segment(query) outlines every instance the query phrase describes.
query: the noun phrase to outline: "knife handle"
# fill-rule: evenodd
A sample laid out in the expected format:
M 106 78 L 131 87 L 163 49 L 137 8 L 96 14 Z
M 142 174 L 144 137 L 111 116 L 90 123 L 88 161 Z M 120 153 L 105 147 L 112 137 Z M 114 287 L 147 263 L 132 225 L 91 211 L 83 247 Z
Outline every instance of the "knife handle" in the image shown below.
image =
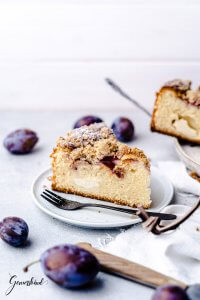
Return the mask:
M 92 253 L 98 260 L 100 264 L 101 271 L 119 276 L 133 281 L 141 283 L 154 288 L 161 285 L 172 284 L 177 285 L 185 289 L 187 286 L 186 284 L 173 278 L 167 276 L 148 268 L 141 265 L 119 257 L 102 251 L 92 247 L 89 243 L 79 243 L 78 246 Z

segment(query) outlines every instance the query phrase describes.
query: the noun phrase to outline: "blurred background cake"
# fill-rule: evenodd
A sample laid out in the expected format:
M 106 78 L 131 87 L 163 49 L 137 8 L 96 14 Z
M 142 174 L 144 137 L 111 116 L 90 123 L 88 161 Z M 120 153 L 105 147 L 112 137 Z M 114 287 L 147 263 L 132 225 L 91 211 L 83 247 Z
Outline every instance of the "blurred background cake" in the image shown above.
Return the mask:
M 157 131 L 166 134 L 174 136 L 188 141 L 193 142 L 200 144 L 200 87 L 193 91 L 191 88 L 191 81 L 185 80 L 175 79 L 164 84 L 164 85 L 157 94 L 156 100 L 153 113 L 152 119 L 151 126 L 152 131 Z

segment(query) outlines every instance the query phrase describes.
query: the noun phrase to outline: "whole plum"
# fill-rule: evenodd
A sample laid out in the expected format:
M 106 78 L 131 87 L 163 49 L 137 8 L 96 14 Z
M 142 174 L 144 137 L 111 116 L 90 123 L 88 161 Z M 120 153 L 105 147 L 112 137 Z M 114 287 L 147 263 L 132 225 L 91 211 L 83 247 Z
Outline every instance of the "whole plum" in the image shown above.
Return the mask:
M 74 128 L 78 128 L 85 125 L 89 126 L 90 125 L 94 123 L 98 123 L 103 122 L 102 119 L 96 116 L 92 116 L 88 115 L 89 116 L 85 116 L 81 118 L 75 123 L 73 128 L 76 129 Z
M 45 251 L 41 256 L 40 260 L 43 270 L 47 277 L 48 277 L 57 284 L 66 288 L 73 288 L 82 286 L 88 283 L 94 279 L 97 274 L 99 270 L 99 264 L 97 260 L 94 255 L 87 251 L 77 246 L 69 244 L 62 245 L 56 246 Z
M 7 243 L 12 246 L 17 247 L 24 245 L 28 237 L 29 229 L 27 224 L 23 219 L 16 217 L 6 217 L 8 218 L 4 218 L 2 222 L 0 222 L 0 235 L 1 239 Z
M 19 129 L 9 134 L 4 140 L 4 145 L 6 149 L 10 152 L 14 154 L 25 154 L 31 152 L 31 151 L 37 142 L 38 140 L 37 134 L 33 131 L 28 129 Z
M 158 287 L 155 293 L 152 298 L 152 300 L 190 300 L 187 295 L 185 290 L 178 286 L 174 285 L 167 285 L 159 287 Z
M 122 142 L 129 142 L 133 140 L 134 136 L 134 126 L 131 120 L 128 119 L 124 117 L 118 117 L 113 123 L 111 127 L 112 128 L 115 135 L 118 140 Z

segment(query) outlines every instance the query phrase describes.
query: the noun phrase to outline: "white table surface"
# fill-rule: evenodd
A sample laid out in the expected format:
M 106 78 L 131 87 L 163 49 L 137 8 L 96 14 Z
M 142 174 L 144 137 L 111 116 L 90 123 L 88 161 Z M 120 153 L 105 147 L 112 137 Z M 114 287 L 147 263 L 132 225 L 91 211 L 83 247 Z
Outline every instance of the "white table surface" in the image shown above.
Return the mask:
M 62 135 L 73 126 L 72 125 L 83 112 L 75 113 L 63 112 L 0 112 L 0 188 L 1 192 L 0 209 L 0 219 L 9 216 L 16 216 L 24 218 L 30 227 L 29 244 L 23 248 L 13 248 L 0 240 L 0 299 L 23 299 L 38 300 L 39 298 L 43 300 L 66 299 L 88 300 L 107 299 L 122 299 L 147 300 L 151 298 L 153 290 L 135 283 L 106 274 L 100 273 L 91 288 L 73 291 L 62 289 L 49 280 L 47 285 L 26 287 L 27 286 L 16 286 L 8 298 L 4 295 L 9 285 L 10 274 L 17 275 L 17 280 L 27 280 L 34 276 L 38 281 L 42 278 L 43 274 L 39 264 L 32 267 L 28 273 L 24 274 L 21 269 L 28 263 L 38 258 L 43 251 L 52 246 L 63 243 L 75 243 L 83 241 L 88 242 L 97 247 L 106 240 L 119 234 L 121 230 L 95 230 L 83 229 L 65 224 L 50 217 L 42 212 L 34 205 L 31 193 L 31 187 L 32 183 L 38 174 L 50 165 L 50 160 L 49 156 L 58 136 Z M 131 118 L 134 122 L 136 130 L 136 138 L 133 144 L 142 148 L 153 161 L 158 160 L 177 159 L 173 144 L 173 139 L 156 133 L 151 133 L 149 129 L 149 121 L 147 116 L 137 110 L 133 107 L 129 112 L 122 114 Z M 4 137 L 13 130 L 24 127 L 31 128 L 37 132 L 40 138 L 38 145 L 31 154 L 18 156 L 9 154 L 2 145 Z M 113 119 L 121 114 L 119 112 L 107 113 L 93 112 L 101 117 L 110 125 Z

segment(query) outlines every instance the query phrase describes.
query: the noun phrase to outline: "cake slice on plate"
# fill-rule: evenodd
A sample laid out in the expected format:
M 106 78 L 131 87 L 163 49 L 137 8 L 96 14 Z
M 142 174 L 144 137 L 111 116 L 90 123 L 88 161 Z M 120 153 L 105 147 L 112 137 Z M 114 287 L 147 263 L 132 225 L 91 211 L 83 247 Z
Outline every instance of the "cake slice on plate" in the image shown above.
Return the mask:
M 177 79 L 166 83 L 160 90 L 157 94 L 156 100 L 153 113 L 151 125 L 151 130 L 174 136 L 192 142 L 200 144 L 200 87 L 196 90 L 191 90 L 191 81 Z
M 61 137 L 58 139 L 56 147 L 51 155 L 52 159 L 52 168 L 53 172 L 52 181 L 52 189 L 63 192 L 75 194 L 107 201 L 128 206 L 135 207 L 141 205 L 145 208 L 149 208 L 151 203 L 150 196 L 150 165 L 147 158 L 142 151 L 136 148 L 132 148 L 117 141 L 112 131 L 103 123 L 96 123 L 89 126 L 83 126 L 68 133 L 65 138 Z

